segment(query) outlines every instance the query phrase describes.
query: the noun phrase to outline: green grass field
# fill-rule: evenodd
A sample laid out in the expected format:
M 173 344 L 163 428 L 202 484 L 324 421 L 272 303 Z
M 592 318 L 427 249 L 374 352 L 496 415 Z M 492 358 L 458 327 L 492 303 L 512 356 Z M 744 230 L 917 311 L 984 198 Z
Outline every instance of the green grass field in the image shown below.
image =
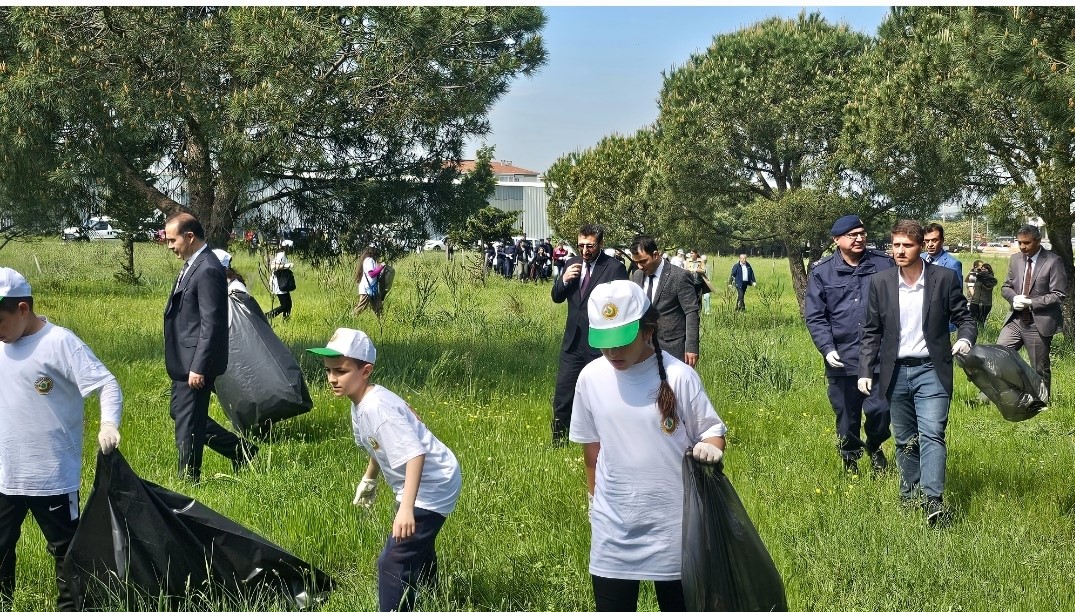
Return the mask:
M 439 538 L 441 584 L 420 606 L 427 611 L 561 611 L 593 609 L 587 569 L 589 534 L 580 448 L 552 449 L 547 425 L 566 306 L 551 303 L 548 284 L 535 286 L 491 277 L 484 284 L 440 255 L 411 256 L 397 263 L 397 280 L 380 326 L 371 312 L 352 318 L 351 263 L 327 271 L 296 262 L 295 308 L 290 321 L 275 321 L 275 330 L 302 362 L 316 405 L 312 412 L 280 424 L 250 469 L 233 477 L 226 459 L 207 451 L 202 485 L 178 482 L 162 344 L 162 311 L 181 263 L 161 245 L 138 244 L 137 261 L 145 284 L 131 288 L 112 281 L 120 246 L 113 243 L 66 244 L 48 240 L 0 249 L 0 264 L 21 270 L 33 285 L 38 312 L 81 336 L 118 377 L 126 397 L 121 449 L 140 476 L 196 498 L 330 573 L 339 583 L 325 611 L 376 610 L 375 561 L 392 521 L 392 496 L 383 483 L 372 512 L 349 504 L 366 462 L 351 436 L 348 400 L 334 398 L 326 387 L 319 361 L 301 350 L 323 344 L 337 326 L 356 326 L 369 332 L 379 349 L 375 380 L 407 398 L 435 433 L 457 453 L 464 473 L 464 493 Z M 958 369 L 950 419 L 947 500 L 957 514 L 952 528 L 927 530 L 920 515 L 904 514 L 897 505 L 897 477 L 851 479 L 841 472 L 821 361 L 797 312 L 786 261 L 754 259 L 759 286 L 747 294 L 747 313 L 733 313 L 734 293 L 721 286 L 703 323 L 700 372 L 716 409 L 730 427 L 726 469 L 784 578 L 790 609 L 825 611 L 982 610 L 1075 610 L 1075 497 L 1072 468 L 1075 451 L 1075 376 L 1068 345 L 1054 347 L 1053 409 L 1025 423 L 1007 423 L 995 408 L 968 404 L 977 393 Z M 27 524 L 20 545 L 16 610 L 49 610 L 55 593 L 50 560 L 36 525 Z M 98 411 L 94 399 L 87 402 L 83 500 L 92 485 Z M 238 252 L 233 263 L 266 311 L 270 307 L 267 289 L 257 281 L 255 259 Z M 996 290 L 997 303 L 981 342 L 994 341 L 1007 310 Z M 714 279 L 723 283 L 733 259 L 716 257 Z M 657 610 L 652 590 L 645 590 L 641 610 Z M 987 256 L 1001 277 L 1007 258 Z M 227 422 L 214 402 L 213 417 Z M 229 609 L 202 603 L 194 609 Z

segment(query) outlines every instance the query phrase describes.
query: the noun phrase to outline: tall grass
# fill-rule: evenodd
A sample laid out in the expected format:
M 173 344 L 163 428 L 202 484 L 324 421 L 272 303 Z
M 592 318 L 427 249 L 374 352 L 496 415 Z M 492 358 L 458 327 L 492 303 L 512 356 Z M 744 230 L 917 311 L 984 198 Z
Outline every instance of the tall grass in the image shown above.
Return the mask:
M 319 271 L 297 262 L 293 317 L 274 321 L 275 330 L 301 360 L 316 403 L 312 412 L 280 424 L 250 469 L 233 476 L 227 460 L 207 452 L 202 485 L 178 482 L 162 347 L 162 308 L 181 264 L 163 246 L 138 244 L 137 262 L 145 284 L 131 288 L 112 281 L 119 244 L 47 242 L 10 245 L 0 252 L 0 264 L 19 268 L 33 284 L 38 312 L 79 334 L 117 375 L 126 396 L 121 448 L 140 476 L 185 493 L 262 534 L 334 576 L 339 585 L 324 610 L 376 609 L 375 561 L 394 516 L 391 494 L 383 484 L 371 512 L 349 504 L 366 463 L 350 432 L 349 403 L 328 393 L 319 362 L 301 350 L 324 343 L 337 325 L 359 326 L 371 334 L 380 352 L 374 379 L 405 397 L 462 461 L 463 496 L 440 536 L 441 582 L 422 602 L 422 610 L 568 611 L 593 609 L 587 569 L 589 535 L 580 449 L 550 447 L 548 423 L 565 308 L 550 301 L 549 287 L 499 279 L 475 280 L 471 265 L 430 254 L 403 259 L 381 323 L 369 312 L 354 318 L 353 261 Z M 730 427 L 727 471 L 784 577 L 790 605 L 795 610 L 1075 610 L 1075 525 L 1073 371 L 1066 346 L 1055 351 L 1053 408 L 1027 423 L 1005 423 L 994 408 L 969 404 L 976 392 L 958 370 L 950 423 L 947 498 L 957 514 L 952 528 L 928 531 L 922 518 L 898 509 L 896 476 L 852 479 L 843 474 L 835 446 L 834 419 L 825 394 L 823 367 L 797 312 L 785 261 L 753 260 L 760 286 L 747 292 L 747 312 L 734 313 L 735 292 L 718 285 L 711 315 L 703 318 L 700 371 L 714 405 Z M 20 543 L 16 610 L 50 610 L 55 593 L 51 565 L 37 526 L 27 525 Z M 87 405 L 83 498 L 91 486 L 98 407 L 93 399 Z M 982 341 L 995 340 L 1006 309 L 999 297 Z M 232 265 L 253 280 L 257 262 L 238 252 Z M 251 291 L 264 306 L 270 302 L 267 289 L 251 281 Z M 714 257 L 718 281 L 734 260 Z M 657 610 L 652 591 L 646 589 L 641 610 Z M 194 604 L 191 609 L 227 610 L 231 603 Z M 1004 258 L 989 260 L 1002 275 Z M 233 604 L 236 609 L 259 607 L 248 602 Z M 226 421 L 214 401 L 212 415 Z

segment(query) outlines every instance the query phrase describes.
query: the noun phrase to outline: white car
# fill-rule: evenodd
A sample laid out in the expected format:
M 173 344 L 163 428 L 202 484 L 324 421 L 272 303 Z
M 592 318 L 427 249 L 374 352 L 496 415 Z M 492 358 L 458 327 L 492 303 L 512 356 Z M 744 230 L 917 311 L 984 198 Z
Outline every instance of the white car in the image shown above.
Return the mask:
M 445 242 L 441 239 L 429 239 L 424 243 L 423 247 L 423 251 L 440 251 L 445 250 Z
M 118 239 L 122 237 L 123 231 L 119 229 L 113 228 L 110 217 L 91 217 L 88 221 L 85 227 L 69 227 L 62 230 L 61 237 L 64 240 L 87 240 Z

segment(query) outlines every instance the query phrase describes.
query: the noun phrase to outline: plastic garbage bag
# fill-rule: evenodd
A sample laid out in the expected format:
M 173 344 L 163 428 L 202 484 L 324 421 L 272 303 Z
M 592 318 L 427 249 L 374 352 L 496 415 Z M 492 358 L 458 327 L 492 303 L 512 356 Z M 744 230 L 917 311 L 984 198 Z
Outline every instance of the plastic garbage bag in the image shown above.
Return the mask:
M 161 598 L 186 598 L 195 593 L 223 595 L 245 601 L 264 601 L 267 596 L 302 610 L 327 599 L 335 584 L 329 576 L 253 532 L 188 497 L 139 478 L 117 449 L 108 455 L 98 453 L 95 480 L 63 565 L 63 577 L 71 585 L 78 609 L 121 603 L 120 609 L 144 609 L 138 603 L 155 602 Z M 151 603 L 145 609 L 158 609 Z
M 309 412 L 314 405 L 297 361 L 266 321 L 251 312 L 240 297 L 233 294 L 229 299 L 229 348 L 228 367 L 225 373 L 216 379 L 215 391 L 222 407 L 235 428 L 245 434 L 260 433 L 275 422 Z
M 956 356 L 956 361 L 964 370 L 968 378 L 999 410 L 1004 419 L 1014 422 L 1026 420 L 1047 409 L 1049 397 L 1048 390 L 1040 376 L 1011 348 L 998 345 L 975 345 L 965 356 Z
M 684 497 L 681 580 L 688 612 L 786 612 L 788 608 L 781 576 L 759 535 L 749 518 L 737 494 L 723 472 L 723 463 L 708 464 L 698 461 L 688 452 L 684 459 Z

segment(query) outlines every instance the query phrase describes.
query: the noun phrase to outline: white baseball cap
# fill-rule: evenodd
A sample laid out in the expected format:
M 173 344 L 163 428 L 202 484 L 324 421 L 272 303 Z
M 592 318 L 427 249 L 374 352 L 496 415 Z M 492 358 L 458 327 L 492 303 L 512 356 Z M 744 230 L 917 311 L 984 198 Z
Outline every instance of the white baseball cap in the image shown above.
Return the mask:
M 231 254 L 226 251 L 222 249 L 213 249 L 212 252 L 217 256 L 221 263 L 224 268 L 230 268 L 230 263 L 232 258 Z
M 614 348 L 627 345 L 634 341 L 639 332 L 639 322 L 650 306 L 650 301 L 639 284 L 628 280 L 615 280 L 610 282 L 597 285 L 592 291 L 588 300 L 589 344 L 594 348 Z
M 323 357 L 335 357 L 344 356 L 370 363 L 376 363 L 376 350 L 371 340 L 363 331 L 349 328 L 338 328 L 324 348 L 311 348 L 306 350 Z
M 15 270 L 7 267 L 0 267 L 0 300 L 9 297 L 13 298 L 18 297 L 32 297 L 31 288 L 25 277 Z

